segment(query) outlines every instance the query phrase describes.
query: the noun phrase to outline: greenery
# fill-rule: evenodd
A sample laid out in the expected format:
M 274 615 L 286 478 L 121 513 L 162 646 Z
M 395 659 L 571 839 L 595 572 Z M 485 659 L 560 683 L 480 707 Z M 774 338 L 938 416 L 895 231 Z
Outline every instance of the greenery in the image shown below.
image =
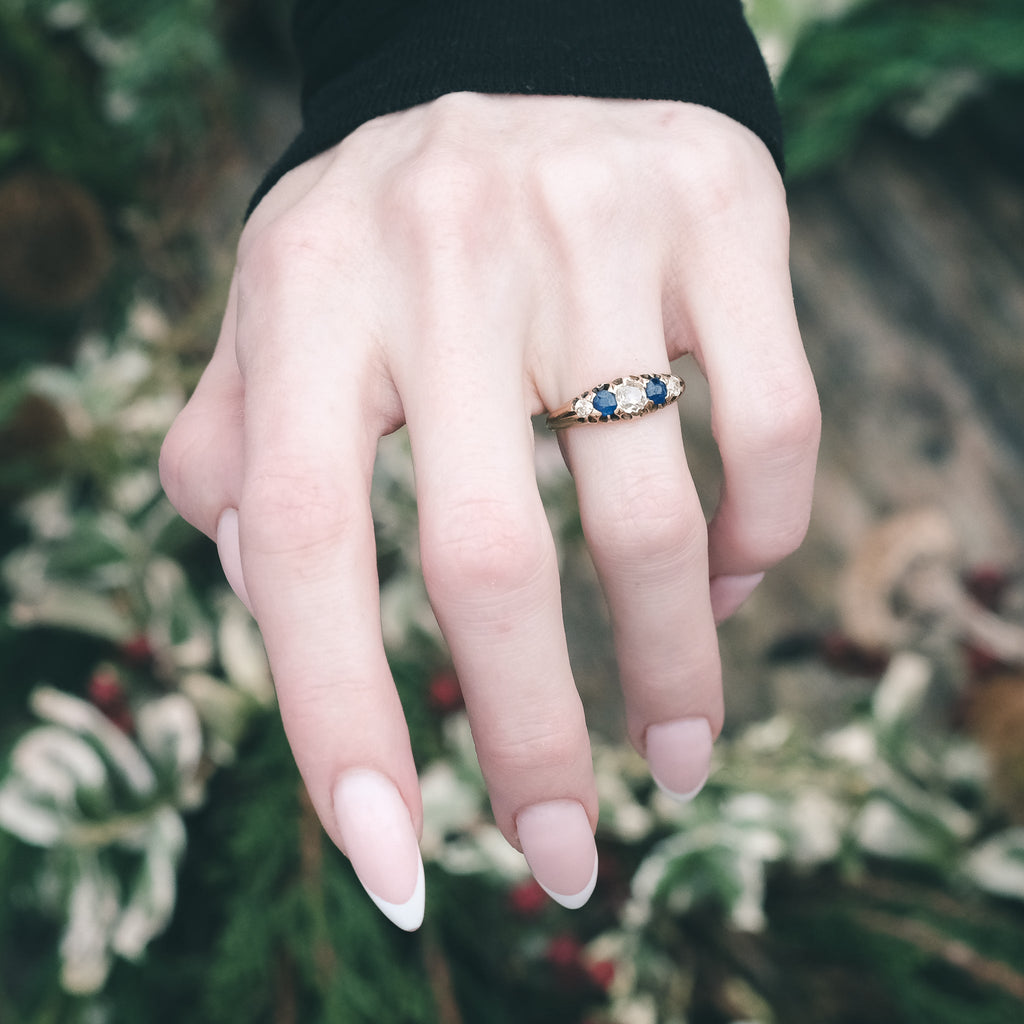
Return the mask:
M 842 21 L 819 21 L 808 27 L 780 76 L 779 95 L 788 129 L 787 158 L 790 173 L 794 178 L 824 168 L 850 151 L 865 125 L 884 115 L 893 116 L 918 135 L 934 131 L 966 101 L 1015 83 L 1018 91 L 1024 76 L 1024 49 L 1020 44 L 1024 14 L 1017 0 L 879 0 L 860 4 Z M 1005 113 L 1010 117 L 1015 107 L 1009 106 Z
M 0 790 L 0 1020 L 7 1024 L 324 1021 L 681 1023 L 767 1022 L 1015 1022 L 1024 1006 L 1024 831 L 1006 819 L 978 748 L 950 730 L 919 725 L 941 669 L 924 653 L 896 649 L 874 659 L 878 689 L 847 727 L 818 737 L 782 714 L 724 742 L 705 795 L 683 808 L 663 798 L 631 751 L 595 740 L 602 874 L 594 900 L 574 915 L 549 902 L 493 826 L 458 690 L 419 581 L 409 456 L 401 433 L 382 444 L 374 490 L 385 636 L 413 736 L 426 808 L 427 923 L 415 936 L 397 932 L 379 915 L 315 820 L 283 737 L 258 632 L 222 580 L 212 547 L 178 520 L 161 494 L 154 466 L 160 441 L 194 381 L 223 295 L 223 276 L 198 223 L 214 183 L 229 173 L 238 137 L 237 68 L 225 43 L 232 8 L 206 0 L 15 0 L 0 7 Z M 1015 0 L 811 4 L 762 0 L 750 6 L 778 70 L 794 175 L 827 169 L 877 119 L 931 132 L 970 95 L 1024 83 L 1023 12 Z M 557 473 L 541 481 L 563 550 L 580 543 L 569 480 Z M 49 228 L 25 235 L 25 208 L 47 211 Z

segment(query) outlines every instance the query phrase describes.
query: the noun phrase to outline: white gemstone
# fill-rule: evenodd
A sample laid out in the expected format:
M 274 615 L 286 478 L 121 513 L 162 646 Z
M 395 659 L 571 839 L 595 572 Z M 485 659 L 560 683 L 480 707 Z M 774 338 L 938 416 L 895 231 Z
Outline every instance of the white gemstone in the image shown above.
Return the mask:
M 577 416 L 583 418 L 588 418 L 594 414 L 594 407 L 591 400 L 586 396 L 577 399 L 574 405 L 574 411 Z
M 667 393 L 670 398 L 677 398 L 681 393 L 681 385 L 679 379 L 674 376 L 666 376 L 664 379 L 667 389 Z
M 639 412 L 645 407 L 647 400 L 646 394 L 642 386 L 642 382 L 634 378 L 627 378 L 625 382 L 615 388 L 615 394 L 618 405 L 618 411 L 627 414 L 634 414 Z

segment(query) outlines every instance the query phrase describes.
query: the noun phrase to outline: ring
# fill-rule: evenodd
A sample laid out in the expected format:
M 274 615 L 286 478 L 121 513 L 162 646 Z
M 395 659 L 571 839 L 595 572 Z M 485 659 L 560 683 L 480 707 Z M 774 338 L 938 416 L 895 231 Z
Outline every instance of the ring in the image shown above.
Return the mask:
M 662 408 L 675 402 L 685 389 L 685 381 L 672 373 L 643 373 L 636 375 L 621 377 L 587 391 L 550 413 L 547 419 L 548 429 L 560 429 L 581 424 L 634 419 Z

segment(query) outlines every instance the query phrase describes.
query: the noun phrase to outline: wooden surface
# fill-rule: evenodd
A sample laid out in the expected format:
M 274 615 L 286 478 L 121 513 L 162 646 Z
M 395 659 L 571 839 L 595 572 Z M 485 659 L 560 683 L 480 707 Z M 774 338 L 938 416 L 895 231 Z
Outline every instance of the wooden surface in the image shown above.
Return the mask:
M 836 722 L 868 690 L 869 682 L 823 674 L 819 665 L 769 666 L 764 653 L 783 636 L 844 628 L 837 595 L 844 574 L 877 525 L 914 510 L 928 509 L 949 520 L 961 566 L 993 565 L 1024 567 L 1024 203 L 1024 166 L 993 137 L 978 136 L 967 126 L 925 143 L 880 131 L 839 169 L 790 189 L 793 283 L 804 341 L 818 381 L 824 424 L 814 516 L 807 541 L 798 553 L 771 573 L 742 612 L 721 631 L 730 727 L 786 708 L 822 725 Z M 716 458 L 707 427 L 708 401 L 692 366 L 681 408 L 689 458 L 704 493 L 713 499 L 717 479 Z M 587 620 L 599 614 L 587 601 L 566 609 L 581 664 L 600 664 L 601 629 L 588 628 Z M 613 697 L 592 701 L 589 719 L 600 730 L 615 733 L 618 709 Z

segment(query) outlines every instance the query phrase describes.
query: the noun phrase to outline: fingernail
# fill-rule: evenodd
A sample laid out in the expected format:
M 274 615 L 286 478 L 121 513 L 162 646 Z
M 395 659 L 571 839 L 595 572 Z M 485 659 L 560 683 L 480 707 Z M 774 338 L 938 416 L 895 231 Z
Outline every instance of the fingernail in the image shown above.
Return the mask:
M 715 621 L 718 625 L 731 616 L 747 599 L 764 578 L 765 572 L 747 575 L 721 575 L 710 579 L 710 598 Z
M 574 800 L 556 800 L 530 806 L 519 813 L 516 820 L 517 831 L 524 855 L 538 883 L 556 902 L 569 909 L 579 909 L 590 897 L 596 884 L 598 863 L 596 845 L 588 817 L 582 805 Z
M 354 769 L 342 775 L 335 787 L 333 796 L 334 810 L 343 848 L 366 892 L 386 917 L 405 931 L 416 930 L 423 922 L 425 889 L 423 864 L 409 811 L 396 786 L 381 773 L 367 769 Z
M 704 718 L 689 718 L 651 725 L 646 731 L 646 755 L 651 774 L 660 789 L 674 799 L 683 802 L 693 799 L 703 787 L 709 775 L 713 741 L 710 723 Z
M 221 514 L 217 526 L 217 549 L 224 574 L 232 590 L 252 614 L 252 607 L 243 577 L 240 550 L 238 514 L 235 508 L 226 508 Z

